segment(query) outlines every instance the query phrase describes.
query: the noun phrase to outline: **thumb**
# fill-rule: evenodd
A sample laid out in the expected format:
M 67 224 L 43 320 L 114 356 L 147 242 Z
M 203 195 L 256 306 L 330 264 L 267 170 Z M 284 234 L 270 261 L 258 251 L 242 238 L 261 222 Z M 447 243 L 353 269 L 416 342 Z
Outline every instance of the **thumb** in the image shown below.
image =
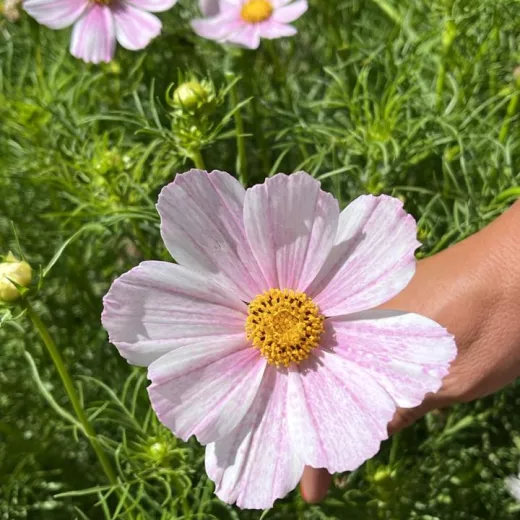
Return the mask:
M 326 495 L 330 485 L 332 477 L 326 469 L 322 468 L 313 468 L 309 466 L 306 466 L 300 482 L 300 491 L 303 499 L 307 502 L 312 504 L 320 502 Z

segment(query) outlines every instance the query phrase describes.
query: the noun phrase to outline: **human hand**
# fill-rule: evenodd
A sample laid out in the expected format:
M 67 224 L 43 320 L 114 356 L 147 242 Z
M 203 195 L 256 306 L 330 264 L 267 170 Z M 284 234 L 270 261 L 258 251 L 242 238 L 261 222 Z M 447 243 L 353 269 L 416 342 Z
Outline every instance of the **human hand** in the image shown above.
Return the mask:
M 516 203 L 511 209 L 483 230 L 454 246 L 432 257 L 419 261 L 414 278 L 402 292 L 381 307 L 421 314 L 434 320 L 448 329 L 456 338 L 458 353 L 438 393 L 428 395 L 421 405 L 412 409 L 398 409 L 388 428 L 389 436 L 413 423 L 432 410 L 446 407 L 459 402 L 466 402 L 483 397 L 500 389 L 520 376 L 520 204 Z M 302 496 L 307 502 L 314 503 L 324 499 L 332 478 L 326 470 L 306 467 L 300 484 Z

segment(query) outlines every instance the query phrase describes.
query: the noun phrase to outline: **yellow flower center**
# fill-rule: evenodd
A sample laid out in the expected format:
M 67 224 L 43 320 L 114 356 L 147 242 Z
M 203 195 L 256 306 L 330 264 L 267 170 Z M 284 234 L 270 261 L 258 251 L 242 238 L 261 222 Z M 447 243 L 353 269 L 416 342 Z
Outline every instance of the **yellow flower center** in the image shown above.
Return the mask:
M 107 6 L 112 4 L 113 2 L 113 0 L 90 0 L 93 1 L 95 3 L 103 5 L 107 5 Z
M 271 289 L 259 295 L 250 302 L 248 316 L 246 322 L 246 331 L 247 337 L 252 343 L 254 347 L 258 349 L 271 365 L 287 367 L 293 363 L 298 363 L 308 358 L 312 349 L 318 346 L 321 335 L 324 330 L 324 316 L 320 314 L 318 306 L 306 294 L 286 289 Z
M 251 23 L 259 23 L 264 21 L 268 19 L 272 14 L 273 10 L 273 6 L 269 0 L 248 0 L 243 4 L 241 12 L 241 16 L 244 21 Z

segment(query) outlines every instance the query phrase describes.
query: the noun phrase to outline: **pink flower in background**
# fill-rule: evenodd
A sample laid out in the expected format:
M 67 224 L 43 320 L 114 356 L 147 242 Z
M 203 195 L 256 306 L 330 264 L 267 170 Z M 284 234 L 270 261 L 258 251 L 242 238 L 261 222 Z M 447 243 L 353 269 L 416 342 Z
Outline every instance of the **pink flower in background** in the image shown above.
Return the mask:
M 163 189 L 158 203 L 163 241 L 178 264 L 148 260 L 117 279 L 104 299 L 103 324 L 120 353 L 131 363 L 148 367 L 150 401 L 161 421 L 184 441 L 194 434 L 206 448 L 206 468 L 220 498 L 244 508 L 266 509 L 296 486 L 306 465 L 335 472 L 352 470 L 377 453 L 396 408 L 417 406 L 428 392 L 438 391 L 457 350 L 452 336 L 438 324 L 420 315 L 373 309 L 402 291 L 415 272 L 416 224 L 397 199 L 387 196 L 360 196 L 340 213 L 337 201 L 308 174 L 277 175 L 246 191 L 233 177 L 224 172 L 191 170 Z
M 26 11 L 40 23 L 52 29 L 61 29 L 74 24 L 70 49 L 72 55 L 85 61 L 95 63 L 112 61 L 115 51 L 116 41 L 125 48 L 131 50 L 139 50 L 147 46 L 152 39 L 159 35 L 162 25 L 159 19 L 150 13 L 164 11 L 172 7 L 178 0 L 25 0 L 23 6 Z
M 261 38 L 274 39 L 294 35 L 297 31 L 290 23 L 296 21 L 308 8 L 307 0 L 298 0 L 293 2 L 289 0 L 200 0 L 201 12 L 210 18 L 192 20 L 192 26 L 195 32 L 202 37 L 222 42 L 234 43 L 252 49 L 258 48 Z

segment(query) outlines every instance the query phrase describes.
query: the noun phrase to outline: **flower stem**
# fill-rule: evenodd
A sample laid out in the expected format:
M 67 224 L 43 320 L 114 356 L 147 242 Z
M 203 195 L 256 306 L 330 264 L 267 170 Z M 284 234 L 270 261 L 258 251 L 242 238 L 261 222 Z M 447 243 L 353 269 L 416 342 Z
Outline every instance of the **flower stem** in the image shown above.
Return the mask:
M 442 38 L 442 52 L 440 58 L 437 77 L 436 88 L 436 107 L 437 111 L 440 111 L 442 107 L 443 94 L 446 74 L 446 63 L 450 52 L 457 34 L 457 28 L 455 24 L 452 20 L 447 20 L 445 23 Z
M 520 94 L 517 92 L 510 100 L 507 108 L 505 120 L 504 118 L 499 134 L 499 142 L 503 145 L 506 141 L 509 133 L 509 129 L 511 124 L 512 119 L 516 112 L 519 104 L 520 98 Z M 520 89 L 520 79 L 517 83 Z
M 200 150 L 196 149 L 198 150 L 193 151 L 191 157 L 197 169 L 206 170 L 205 163 L 202 155 Z
M 95 431 L 87 417 L 83 408 L 71 377 L 64 363 L 60 353 L 48 330 L 27 300 L 24 305 L 28 315 L 46 347 L 59 374 L 75 413 L 87 436 L 109 481 L 112 486 L 118 486 L 116 475 L 106 454 L 103 450 L 96 435 Z
M 234 115 L 236 135 L 237 149 L 238 154 L 236 167 L 238 176 L 240 181 L 244 187 L 247 187 L 247 162 L 245 141 L 244 134 L 244 125 L 241 112 L 240 110 L 235 110 Z M 231 87 L 230 94 L 233 108 L 237 107 L 239 103 L 237 85 L 236 83 Z M 230 82 L 234 79 L 230 78 Z

